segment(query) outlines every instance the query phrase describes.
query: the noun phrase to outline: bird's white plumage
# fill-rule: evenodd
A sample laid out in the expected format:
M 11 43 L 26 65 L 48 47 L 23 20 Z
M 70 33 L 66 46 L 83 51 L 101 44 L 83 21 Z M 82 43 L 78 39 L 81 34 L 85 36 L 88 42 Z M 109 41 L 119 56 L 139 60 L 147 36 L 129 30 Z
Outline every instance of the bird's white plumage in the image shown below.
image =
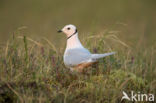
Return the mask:
M 115 54 L 115 52 L 100 54 L 92 54 L 85 48 L 83 46 L 80 41 L 78 37 L 78 32 L 77 32 L 75 33 L 75 31 L 76 31 L 76 27 L 75 26 L 70 24 L 71 25 L 66 25 L 62 30 L 67 36 L 67 37 L 71 36 L 67 41 L 66 49 L 64 53 L 64 63 L 67 67 L 72 68 L 75 66 L 76 66 L 82 63 L 96 62 L 98 59 L 111 55 Z M 73 35 L 73 32 L 74 33 L 76 34 Z

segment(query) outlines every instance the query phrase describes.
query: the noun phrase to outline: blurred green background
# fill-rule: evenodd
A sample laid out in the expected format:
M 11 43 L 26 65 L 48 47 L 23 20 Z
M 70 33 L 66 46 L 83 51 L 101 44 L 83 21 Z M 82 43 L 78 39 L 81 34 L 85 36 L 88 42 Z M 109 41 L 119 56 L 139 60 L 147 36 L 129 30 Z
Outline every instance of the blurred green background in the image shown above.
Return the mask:
M 21 35 L 27 35 L 30 37 L 38 39 L 45 37 L 52 41 L 55 45 L 60 44 L 65 42 L 61 41 L 66 39 L 64 35 L 57 34 L 57 30 L 61 28 L 67 24 L 72 24 L 76 25 L 79 31 L 81 37 L 90 34 L 98 35 L 100 33 L 108 29 L 120 31 L 119 35 L 121 39 L 122 39 L 131 45 L 135 45 L 139 41 L 143 41 L 144 46 L 154 45 L 156 38 L 156 0 L 74 0 L 18 0 L 0 0 L 0 42 L 5 42 L 14 32 L 20 28 L 24 28 L 21 31 Z

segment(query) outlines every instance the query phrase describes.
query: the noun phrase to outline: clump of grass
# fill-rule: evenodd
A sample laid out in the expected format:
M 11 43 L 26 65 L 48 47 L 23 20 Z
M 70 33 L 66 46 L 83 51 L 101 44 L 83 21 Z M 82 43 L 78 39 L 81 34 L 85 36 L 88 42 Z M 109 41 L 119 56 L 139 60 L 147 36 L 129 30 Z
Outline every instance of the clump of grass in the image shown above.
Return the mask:
M 156 93 L 156 82 L 154 78 L 156 78 L 156 72 L 155 57 L 153 57 L 156 52 L 153 48 L 145 51 L 134 51 L 125 43 L 121 41 L 115 35 L 109 36 L 102 36 L 101 34 L 100 41 L 98 37 L 93 40 L 91 39 L 86 39 L 84 43 L 91 51 L 100 53 L 108 51 L 117 51 L 116 55 L 108 57 L 101 59 L 99 64 L 93 67 L 89 68 L 87 74 L 75 74 L 71 72 L 64 66 L 62 58 L 63 54 L 63 51 L 58 51 L 54 45 L 47 39 L 44 39 L 47 43 L 38 42 L 26 36 L 22 37 L 14 37 L 14 39 L 10 39 L 6 44 L 0 47 L 0 103 L 11 102 L 36 103 L 40 102 L 55 103 L 109 103 L 114 103 L 121 102 L 122 92 L 123 90 L 128 92 L 132 90 L 136 91 L 140 91 L 144 93 Z M 117 42 L 113 40 L 116 38 Z

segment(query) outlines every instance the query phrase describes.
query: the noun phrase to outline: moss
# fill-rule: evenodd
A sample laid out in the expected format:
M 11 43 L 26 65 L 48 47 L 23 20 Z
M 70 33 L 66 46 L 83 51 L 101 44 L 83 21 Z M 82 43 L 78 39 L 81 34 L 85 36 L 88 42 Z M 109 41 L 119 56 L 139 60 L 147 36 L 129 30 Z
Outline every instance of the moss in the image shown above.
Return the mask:
M 115 70 L 111 71 L 111 72 L 109 76 L 110 80 L 109 79 L 110 84 L 115 84 L 113 85 L 117 88 L 128 89 L 132 88 L 134 90 L 144 90 L 142 89 L 146 88 L 146 87 L 145 83 L 146 85 L 146 80 L 142 79 L 141 77 L 137 77 L 134 73 L 127 72 L 122 70 Z

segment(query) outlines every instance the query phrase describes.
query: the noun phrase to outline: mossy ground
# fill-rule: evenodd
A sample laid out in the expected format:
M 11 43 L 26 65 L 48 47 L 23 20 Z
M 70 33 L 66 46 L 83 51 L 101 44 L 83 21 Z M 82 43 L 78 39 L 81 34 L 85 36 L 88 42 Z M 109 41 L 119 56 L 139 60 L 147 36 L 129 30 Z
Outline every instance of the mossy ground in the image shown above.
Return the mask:
M 88 68 L 86 74 L 74 73 L 70 72 L 69 69 L 64 66 L 62 58 L 63 54 L 64 48 L 56 47 L 46 39 L 43 42 L 42 40 L 38 42 L 34 40 L 24 36 L 20 37 L 16 36 L 7 41 L 6 45 L 1 45 L 0 50 L 0 103 L 10 102 L 17 103 L 120 103 L 122 95 L 122 91 L 130 92 L 131 91 L 139 91 L 143 93 L 151 93 L 156 94 L 156 68 L 155 59 L 156 52 L 154 46 L 147 48 L 140 47 L 140 45 L 135 47 L 130 47 L 126 44 L 118 39 L 116 35 L 109 35 L 101 36 L 93 39 L 91 35 L 90 37 L 82 40 L 83 44 L 92 52 L 96 52 L 100 53 L 114 51 L 118 52 L 114 55 L 105 58 L 100 60 L 98 65 Z M 126 100 L 121 103 L 128 103 Z

